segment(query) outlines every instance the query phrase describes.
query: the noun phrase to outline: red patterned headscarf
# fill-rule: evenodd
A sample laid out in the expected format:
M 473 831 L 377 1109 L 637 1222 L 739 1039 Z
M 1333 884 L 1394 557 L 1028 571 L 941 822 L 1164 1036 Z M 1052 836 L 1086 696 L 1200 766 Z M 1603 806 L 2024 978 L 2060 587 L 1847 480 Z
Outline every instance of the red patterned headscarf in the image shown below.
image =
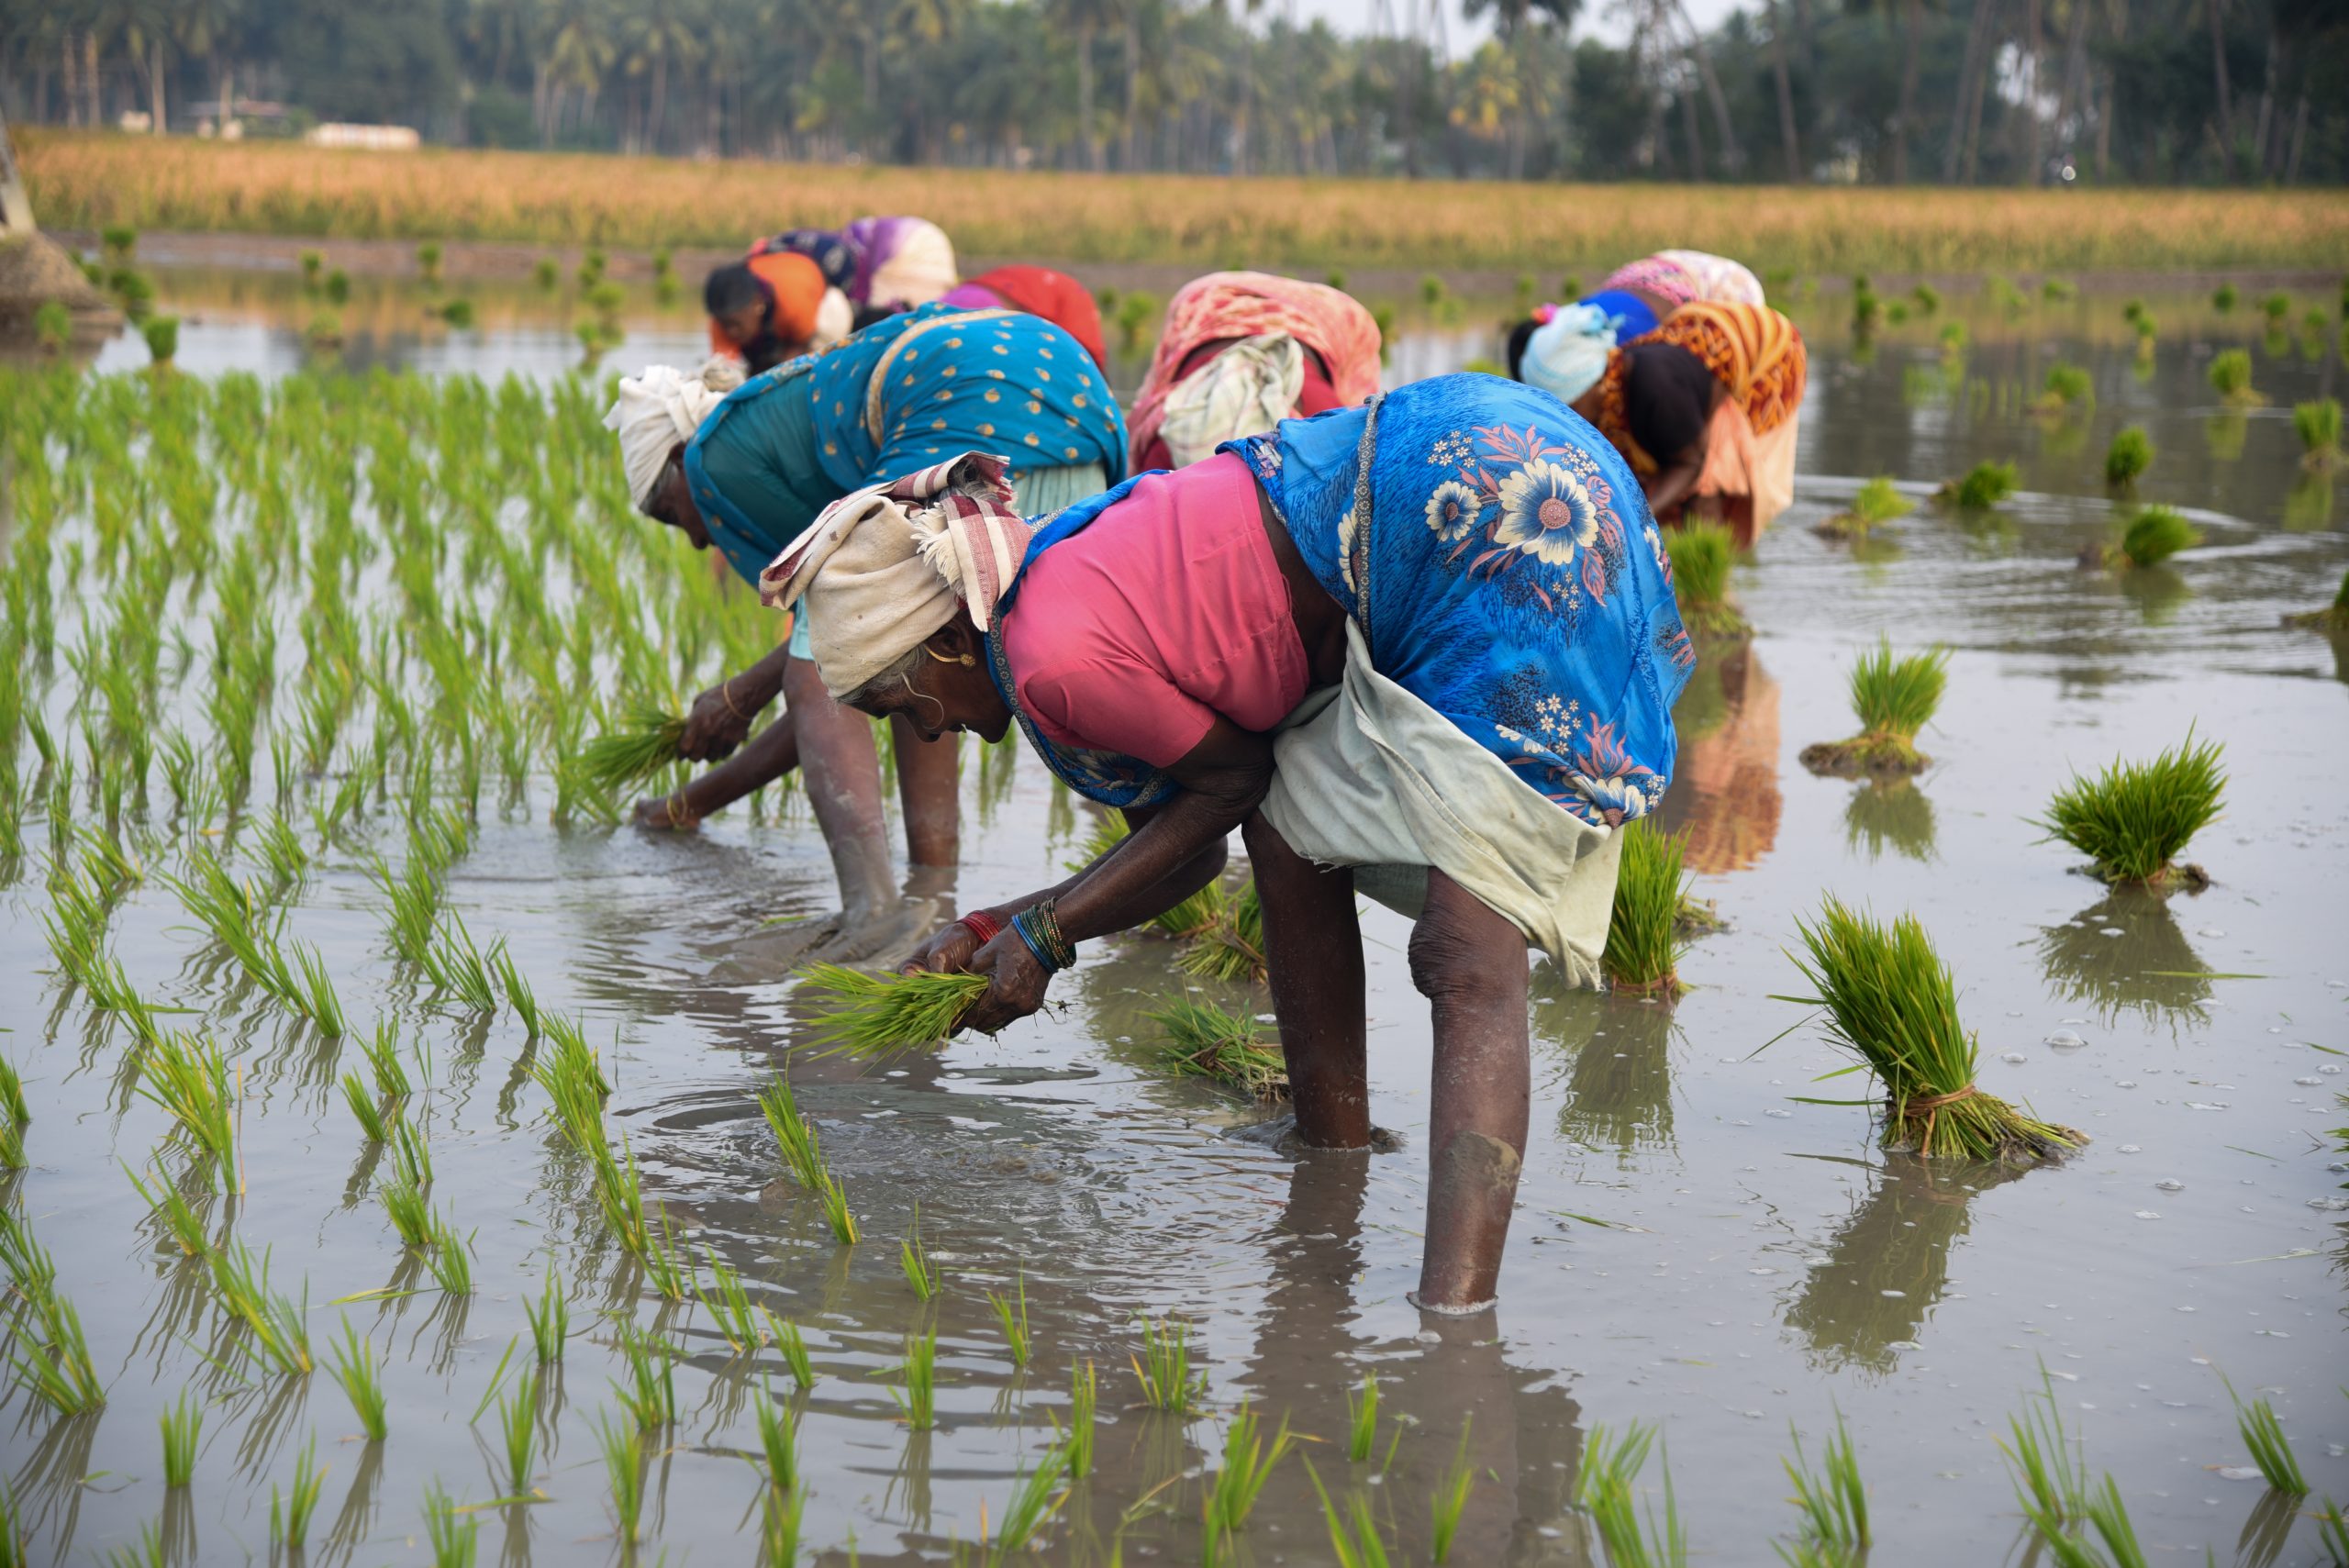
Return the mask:
M 1157 435 L 1167 398 L 1186 359 L 1204 343 L 1284 332 L 1321 358 L 1341 405 L 1364 403 L 1378 387 L 1381 337 L 1375 318 L 1357 300 L 1333 287 L 1261 272 L 1228 272 L 1207 274 L 1184 285 L 1170 303 L 1165 325 L 1144 380 L 1129 412 L 1130 448 L 1138 463 Z

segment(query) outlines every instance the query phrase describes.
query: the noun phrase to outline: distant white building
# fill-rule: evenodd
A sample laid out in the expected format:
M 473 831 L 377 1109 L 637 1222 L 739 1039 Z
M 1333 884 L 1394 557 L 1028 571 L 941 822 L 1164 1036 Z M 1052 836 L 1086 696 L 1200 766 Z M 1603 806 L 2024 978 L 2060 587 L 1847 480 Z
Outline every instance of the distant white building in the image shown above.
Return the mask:
M 395 151 L 416 150 L 420 145 L 420 135 L 415 128 L 404 126 L 328 122 L 317 125 L 305 133 L 304 141 L 309 145 L 329 148 Z

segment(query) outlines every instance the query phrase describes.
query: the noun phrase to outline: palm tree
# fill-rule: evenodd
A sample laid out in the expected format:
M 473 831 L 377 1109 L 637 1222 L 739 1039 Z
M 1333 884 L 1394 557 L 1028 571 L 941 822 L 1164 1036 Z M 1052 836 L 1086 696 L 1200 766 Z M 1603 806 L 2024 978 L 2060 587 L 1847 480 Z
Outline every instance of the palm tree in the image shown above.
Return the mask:
M 626 50 L 625 69 L 629 76 L 650 74 L 650 95 L 644 124 L 644 142 L 656 153 L 661 148 L 665 118 L 668 76 L 671 64 L 690 65 L 702 54 L 702 35 L 671 6 L 633 13 L 625 23 Z

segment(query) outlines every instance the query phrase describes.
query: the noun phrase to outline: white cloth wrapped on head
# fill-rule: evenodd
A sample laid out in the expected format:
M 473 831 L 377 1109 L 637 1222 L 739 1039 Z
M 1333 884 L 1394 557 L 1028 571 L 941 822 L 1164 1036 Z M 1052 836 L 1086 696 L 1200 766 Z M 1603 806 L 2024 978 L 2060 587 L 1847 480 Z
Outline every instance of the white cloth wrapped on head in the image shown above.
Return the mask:
M 935 633 L 966 606 L 977 628 L 987 629 L 996 600 L 1023 561 L 1031 530 L 1017 510 L 1006 457 L 967 452 L 905 478 L 860 490 L 832 504 L 760 574 L 762 603 L 780 609 L 806 600 L 813 658 L 828 690 L 836 699 L 850 695 Z
M 1586 393 L 1604 375 L 1621 319 L 1587 304 L 1559 306 L 1528 339 L 1520 369 L 1522 380 L 1569 405 Z
M 1165 397 L 1159 436 L 1165 441 L 1172 463 L 1178 467 L 1209 457 L 1222 442 L 1271 430 L 1293 413 L 1304 384 L 1304 352 L 1297 341 L 1285 331 L 1254 336 L 1232 343 L 1174 385 Z
M 742 380 L 740 362 L 715 359 L 697 372 L 681 372 L 669 365 L 653 365 L 618 383 L 617 399 L 603 423 L 618 436 L 631 503 L 641 512 L 671 453 L 679 444 L 689 441 L 723 396 Z

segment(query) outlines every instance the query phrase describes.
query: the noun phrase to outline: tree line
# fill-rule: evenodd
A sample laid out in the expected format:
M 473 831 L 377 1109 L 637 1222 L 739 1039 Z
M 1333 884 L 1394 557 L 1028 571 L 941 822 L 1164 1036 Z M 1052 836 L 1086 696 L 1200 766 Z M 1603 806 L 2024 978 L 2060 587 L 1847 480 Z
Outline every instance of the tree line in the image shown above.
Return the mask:
M 1757 0 L 1708 32 L 1693 27 L 1682 0 L 1611 0 L 1630 25 L 1622 45 L 1575 33 L 1580 0 L 1469 0 L 1489 29 L 1479 39 L 1450 39 L 1432 0 L 1375 0 L 1366 34 L 1298 23 L 1281 0 L 0 0 L 0 104 L 12 119 L 72 126 L 159 122 L 174 131 L 211 128 L 229 104 L 243 135 L 287 134 L 317 120 L 401 123 L 447 143 L 812 160 L 1200 172 L 2021 184 L 2067 182 L 2319 183 L 2349 179 L 2349 6 L 2339 0 Z

